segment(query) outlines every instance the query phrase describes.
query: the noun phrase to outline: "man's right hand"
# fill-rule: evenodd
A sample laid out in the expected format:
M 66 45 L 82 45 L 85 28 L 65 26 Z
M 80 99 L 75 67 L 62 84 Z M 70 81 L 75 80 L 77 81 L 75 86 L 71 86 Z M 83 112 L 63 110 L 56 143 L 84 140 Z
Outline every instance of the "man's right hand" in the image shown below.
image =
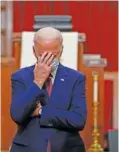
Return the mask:
M 34 72 L 34 83 L 36 83 L 41 89 L 47 79 L 49 75 L 51 72 L 51 67 L 52 69 L 51 64 L 54 58 L 54 55 L 50 52 L 51 53 L 45 52 L 44 52 L 41 57 L 40 60 L 41 61 L 37 61 L 39 62 L 35 65 Z
M 36 108 L 32 114 L 32 117 L 39 116 L 40 113 L 39 112 L 42 108 L 41 104 L 39 103 Z

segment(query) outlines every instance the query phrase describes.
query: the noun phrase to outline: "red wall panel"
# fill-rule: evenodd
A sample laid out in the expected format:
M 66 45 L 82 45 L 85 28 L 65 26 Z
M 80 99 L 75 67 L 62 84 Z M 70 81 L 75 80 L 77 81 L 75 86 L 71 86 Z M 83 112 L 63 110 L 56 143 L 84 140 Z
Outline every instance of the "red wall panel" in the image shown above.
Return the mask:
M 116 1 L 70 1 L 66 2 L 60 1 L 55 1 L 54 3 L 49 1 L 15 1 L 13 2 L 14 6 L 14 24 L 13 31 L 15 32 L 28 31 L 32 31 L 33 29 L 34 15 L 44 15 L 55 14 L 59 15 L 68 14 L 72 16 L 73 30 L 73 31 L 84 32 L 85 32 L 87 37 L 86 48 L 85 52 L 88 53 L 98 53 L 102 55 L 102 57 L 107 58 L 108 62 L 108 64 L 106 68 L 106 70 L 111 71 L 117 71 L 118 67 L 118 54 L 117 50 L 118 42 L 118 29 L 117 31 L 118 25 L 118 6 Z

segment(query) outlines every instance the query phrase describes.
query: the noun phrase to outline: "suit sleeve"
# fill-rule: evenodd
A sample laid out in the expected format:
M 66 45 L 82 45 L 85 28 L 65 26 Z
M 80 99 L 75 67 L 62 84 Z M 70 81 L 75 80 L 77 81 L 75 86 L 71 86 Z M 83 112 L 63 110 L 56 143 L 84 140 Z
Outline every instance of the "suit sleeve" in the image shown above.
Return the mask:
M 18 124 L 20 124 L 24 122 L 28 118 L 32 115 L 31 114 L 36 107 L 37 105 L 36 101 L 38 100 L 38 97 L 44 95 L 44 91 L 37 86 L 34 82 L 31 83 L 28 88 L 25 88 L 25 85 L 23 81 L 19 75 L 17 74 L 13 74 L 11 78 L 12 84 L 12 101 L 10 109 L 11 116 L 14 121 Z
M 70 129 L 79 130 L 79 131 L 83 130 L 83 129 L 85 125 L 87 113 L 86 103 L 85 90 L 85 76 L 80 76 L 83 77 L 79 79 L 76 83 L 74 88 L 72 101 L 71 105 L 71 109 L 70 107 L 69 111 L 65 111 L 51 107 L 48 105 L 44 106 L 43 109 L 40 122 L 41 126 L 47 126 L 45 127 L 52 126 L 56 128 L 63 129 Z

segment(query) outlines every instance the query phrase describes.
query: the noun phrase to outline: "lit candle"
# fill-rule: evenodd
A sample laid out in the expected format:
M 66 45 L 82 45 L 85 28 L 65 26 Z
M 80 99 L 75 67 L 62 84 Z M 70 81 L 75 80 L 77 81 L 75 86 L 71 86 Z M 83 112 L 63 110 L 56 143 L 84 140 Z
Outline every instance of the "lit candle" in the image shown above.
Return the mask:
M 97 103 L 98 101 L 98 75 L 94 75 L 94 88 L 93 86 L 94 91 L 92 92 L 94 92 L 93 97 L 94 103 Z

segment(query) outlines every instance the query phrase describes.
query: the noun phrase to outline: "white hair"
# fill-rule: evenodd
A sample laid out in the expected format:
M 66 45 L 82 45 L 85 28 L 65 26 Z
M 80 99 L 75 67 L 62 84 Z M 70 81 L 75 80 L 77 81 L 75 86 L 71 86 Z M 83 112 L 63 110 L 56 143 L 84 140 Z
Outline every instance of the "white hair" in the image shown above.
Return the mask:
M 35 42 L 39 40 L 39 39 L 42 40 L 48 40 L 46 41 L 54 40 L 58 40 L 56 39 L 60 40 L 61 44 L 63 40 L 62 35 L 60 31 L 54 28 L 50 27 L 46 27 L 44 28 L 43 28 L 37 31 L 34 36 L 34 40 Z

